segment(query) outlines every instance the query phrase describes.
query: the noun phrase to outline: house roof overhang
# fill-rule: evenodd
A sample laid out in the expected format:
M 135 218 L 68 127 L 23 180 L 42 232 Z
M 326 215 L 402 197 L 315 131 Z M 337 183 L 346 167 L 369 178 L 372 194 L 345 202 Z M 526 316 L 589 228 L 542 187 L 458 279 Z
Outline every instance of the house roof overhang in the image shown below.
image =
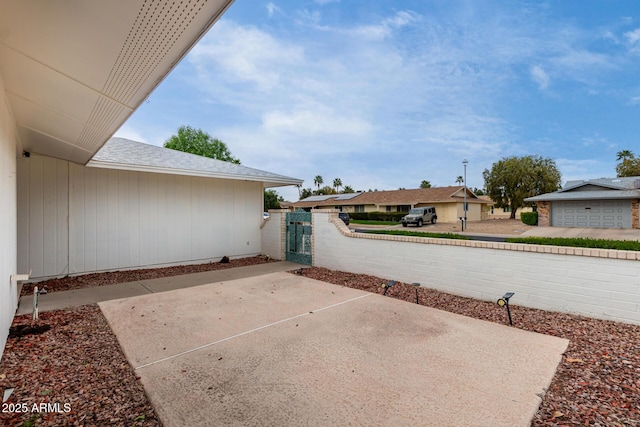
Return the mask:
M 18 145 L 20 149 L 82 164 L 86 164 L 217 20 L 234 0 L 192 0 L 181 2 L 168 2 L 161 0 L 98 0 L 70 1 L 7 0 L 0 5 L 0 74 L 18 131 Z

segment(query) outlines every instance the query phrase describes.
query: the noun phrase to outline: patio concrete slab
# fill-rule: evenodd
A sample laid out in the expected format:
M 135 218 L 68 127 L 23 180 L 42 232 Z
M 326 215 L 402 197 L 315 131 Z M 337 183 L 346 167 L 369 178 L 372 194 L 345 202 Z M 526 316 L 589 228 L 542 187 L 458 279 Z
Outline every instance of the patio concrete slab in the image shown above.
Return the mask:
M 166 291 L 200 285 L 261 275 L 274 272 L 294 270 L 305 266 L 293 262 L 279 261 L 242 267 L 230 268 L 161 278 L 122 283 L 111 285 L 56 292 L 40 295 L 38 304 L 40 312 L 48 311 L 96 303 L 104 301 Z M 27 295 L 20 298 L 16 315 L 33 313 L 33 295 Z
M 567 346 L 569 341 L 461 316 L 349 288 L 341 287 L 287 273 L 272 274 L 99 303 L 164 426 L 203 425 L 319 425 L 528 426 Z

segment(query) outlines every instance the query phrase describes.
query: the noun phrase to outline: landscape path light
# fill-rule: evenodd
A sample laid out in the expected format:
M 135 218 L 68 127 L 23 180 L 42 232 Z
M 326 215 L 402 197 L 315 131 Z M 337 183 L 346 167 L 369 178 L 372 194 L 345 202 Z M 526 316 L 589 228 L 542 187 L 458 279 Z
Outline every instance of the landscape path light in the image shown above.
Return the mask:
M 419 299 L 418 288 L 422 285 L 418 282 L 415 282 L 411 285 L 415 287 L 416 300 L 416 304 L 419 304 Z
M 509 323 L 512 327 L 513 324 L 512 319 L 510 311 L 509 302 L 510 298 L 515 294 L 512 292 L 507 292 L 502 298 L 498 299 L 497 303 L 499 307 L 504 307 L 506 306 L 509 322 Z

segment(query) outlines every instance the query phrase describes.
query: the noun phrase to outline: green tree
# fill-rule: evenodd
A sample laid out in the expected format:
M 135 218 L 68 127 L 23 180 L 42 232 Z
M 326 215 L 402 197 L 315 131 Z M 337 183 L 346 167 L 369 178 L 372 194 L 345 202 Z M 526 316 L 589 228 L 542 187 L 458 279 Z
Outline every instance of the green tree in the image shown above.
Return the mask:
M 462 184 L 464 181 L 464 180 L 463 176 L 459 176 L 457 177 L 455 182 L 458 184 Z
M 431 188 L 431 184 L 430 181 L 426 180 L 423 180 L 420 185 L 420 188 Z
M 350 186 L 348 185 L 344 187 L 343 188 L 343 193 L 355 193 L 354 189 Z
M 181 126 L 178 130 L 176 135 L 174 135 L 165 141 L 164 147 L 167 148 L 233 163 L 240 164 L 240 160 L 233 157 L 226 144 L 218 139 L 212 137 L 201 129 L 195 129 L 189 126 Z
M 264 210 L 273 209 L 280 209 L 280 202 L 283 202 L 284 200 L 276 191 L 272 189 L 264 190 Z
M 617 177 L 623 177 L 640 176 L 640 158 L 636 158 L 632 152 L 628 150 L 623 150 L 617 153 L 617 158 L 616 171 Z
M 343 186 L 342 182 L 340 178 L 335 178 L 333 181 L 333 186 L 335 189 L 337 193 L 339 189 L 339 188 Z
M 617 161 L 628 159 L 633 159 L 634 157 L 634 153 L 629 150 L 625 150 L 622 150 L 617 153 Z
M 315 193 L 315 194 L 320 195 L 324 195 L 337 194 L 336 190 L 333 187 L 329 186 L 325 186 L 323 187 L 318 189 Z
M 485 194 L 484 190 L 476 187 L 474 187 L 472 191 L 475 195 L 480 196 Z
M 319 191 L 320 189 L 320 185 L 324 183 L 322 176 L 318 175 L 314 178 L 314 183 L 318 188 Z
M 300 196 L 300 200 L 304 199 L 313 195 L 313 190 L 312 192 L 311 188 L 304 188 L 306 189 L 302 189 Z
M 486 193 L 495 203 L 495 207 L 511 207 L 511 218 L 515 219 L 517 209 L 523 207 L 525 198 L 559 190 L 561 182 L 561 175 L 554 161 L 550 159 L 529 155 L 530 156 L 504 158 L 493 164 L 491 170 L 485 169 L 483 175 L 485 183 Z

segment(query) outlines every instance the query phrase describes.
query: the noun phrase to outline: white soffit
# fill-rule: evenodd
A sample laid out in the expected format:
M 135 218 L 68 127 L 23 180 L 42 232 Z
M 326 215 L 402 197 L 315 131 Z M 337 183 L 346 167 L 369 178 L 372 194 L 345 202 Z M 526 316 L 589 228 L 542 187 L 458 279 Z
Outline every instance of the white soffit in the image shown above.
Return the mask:
M 23 150 L 86 164 L 230 5 L 234 0 L 1 0 L 0 5 L 0 71 L 9 103 L 13 111 Z

